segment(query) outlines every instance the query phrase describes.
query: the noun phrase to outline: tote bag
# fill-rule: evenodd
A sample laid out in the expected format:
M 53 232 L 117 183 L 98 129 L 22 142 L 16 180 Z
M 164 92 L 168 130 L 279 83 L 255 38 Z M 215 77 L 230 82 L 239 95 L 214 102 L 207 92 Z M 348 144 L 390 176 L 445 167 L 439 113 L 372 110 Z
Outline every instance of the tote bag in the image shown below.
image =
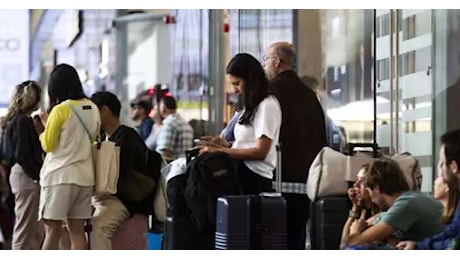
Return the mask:
M 116 146 L 114 142 L 108 141 L 103 141 L 93 145 L 92 150 L 95 173 L 95 188 L 94 193 L 97 195 L 109 195 L 117 193 L 117 186 L 119 174 L 119 165 L 120 147 Z
M 119 167 L 120 147 L 116 146 L 114 142 L 108 141 L 100 141 L 100 136 L 98 135 L 96 139 L 96 143 L 92 145 L 92 157 L 94 165 L 95 179 L 95 189 L 94 191 L 95 195 L 111 195 L 117 193 L 117 186 L 119 175 Z M 91 143 L 92 139 L 90 132 L 77 112 L 70 104 L 69 106 L 73 112 L 76 116 L 87 133 Z

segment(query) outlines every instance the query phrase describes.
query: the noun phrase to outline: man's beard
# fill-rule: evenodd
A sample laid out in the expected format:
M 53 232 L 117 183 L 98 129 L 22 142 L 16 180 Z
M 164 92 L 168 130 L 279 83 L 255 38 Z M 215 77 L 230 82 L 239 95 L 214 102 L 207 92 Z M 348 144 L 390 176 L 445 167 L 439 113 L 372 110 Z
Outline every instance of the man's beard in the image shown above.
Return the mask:
M 133 117 L 132 115 L 132 120 L 137 121 L 141 118 L 140 117 L 139 115 L 134 115 Z

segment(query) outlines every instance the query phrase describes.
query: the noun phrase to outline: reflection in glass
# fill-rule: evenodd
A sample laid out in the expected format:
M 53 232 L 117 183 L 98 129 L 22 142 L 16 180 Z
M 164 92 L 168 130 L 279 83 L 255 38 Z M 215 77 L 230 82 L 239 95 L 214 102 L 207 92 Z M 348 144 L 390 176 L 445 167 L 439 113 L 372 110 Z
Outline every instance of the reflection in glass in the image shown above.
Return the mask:
M 232 26 L 230 27 L 231 39 L 230 38 L 231 52 L 232 56 L 240 52 L 250 53 L 261 60 L 265 50 L 271 44 L 277 41 L 284 41 L 293 42 L 293 16 L 294 10 L 288 9 L 281 9 L 275 10 L 267 9 L 249 10 L 245 9 L 235 10 L 234 9 L 230 11 L 231 22 Z
M 372 41 L 373 33 L 373 10 L 322 10 L 322 23 L 323 69 L 324 73 L 323 84 L 322 103 L 329 117 L 338 125 L 344 128 L 348 142 L 373 142 L 373 121 L 374 117 L 373 96 L 373 83 L 372 79 L 373 69 Z

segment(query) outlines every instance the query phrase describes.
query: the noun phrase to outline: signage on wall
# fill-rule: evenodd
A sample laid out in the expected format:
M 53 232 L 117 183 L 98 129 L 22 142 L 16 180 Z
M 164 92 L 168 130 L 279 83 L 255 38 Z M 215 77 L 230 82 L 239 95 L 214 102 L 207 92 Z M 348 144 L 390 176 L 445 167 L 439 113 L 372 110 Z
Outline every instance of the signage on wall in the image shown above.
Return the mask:
M 10 102 L 12 91 L 17 84 L 29 79 L 29 10 L 25 9 L 19 10 L 0 10 L 0 94 L 0 108 L 6 108 Z M 10 25 L 14 23 L 14 27 Z
M 20 49 L 20 40 L 18 39 L 8 39 L 0 38 L 0 51 L 16 51 L 19 47 Z
M 81 33 L 82 29 L 81 12 L 77 9 L 68 9 L 63 11 L 59 18 L 53 31 L 53 44 L 56 49 L 66 48 L 71 46 Z

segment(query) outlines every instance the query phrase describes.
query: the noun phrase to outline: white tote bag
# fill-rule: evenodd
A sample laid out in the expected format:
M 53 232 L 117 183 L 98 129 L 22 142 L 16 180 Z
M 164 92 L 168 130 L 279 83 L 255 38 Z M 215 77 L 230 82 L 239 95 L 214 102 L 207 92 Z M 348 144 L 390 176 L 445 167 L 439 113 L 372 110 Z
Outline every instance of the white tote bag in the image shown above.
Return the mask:
M 154 202 L 154 212 L 156 217 L 158 221 L 162 222 L 166 219 L 167 205 L 166 184 L 166 180 L 161 174 L 156 188 Z
M 117 185 L 119 174 L 119 167 L 120 147 L 116 146 L 114 142 L 108 141 L 100 141 L 100 136 L 98 135 L 96 139 L 96 143 L 92 145 L 92 157 L 94 165 L 95 179 L 95 189 L 94 191 L 95 195 L 109 195 L 117 193 Z M 70 105 L 68 105 L 76 116 L 87 133 L 91 143 L 92 141 L 92 137 L 90 131 L 84 123 L 77 111 Z
M 117 186 L 119 174 L 119 167 L 120 147 L 116 146 L 114 142 L 108 141 L 104 141 L 99 144 L 93 145 L 93 157 L 95 173 L 95 195 L 108 195 L 117 193 Z

